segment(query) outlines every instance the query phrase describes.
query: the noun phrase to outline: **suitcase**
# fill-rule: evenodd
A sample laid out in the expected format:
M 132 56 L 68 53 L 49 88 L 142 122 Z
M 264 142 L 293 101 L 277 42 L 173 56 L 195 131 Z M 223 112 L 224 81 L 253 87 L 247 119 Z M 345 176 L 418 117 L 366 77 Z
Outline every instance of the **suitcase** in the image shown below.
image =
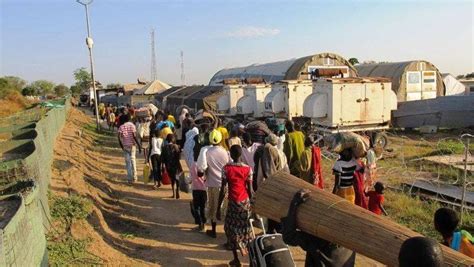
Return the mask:
M 254 240 L 249 243 L 248 248 L 249 261 L 251 267 L 288 267 L 295 266 L 291 253 L 288 246 L 284 243 L 283 238 L 281 234 L 266 234 L 264 227 L 263 221 L 260 217 L 259 221 L 262 227 L 263 235 L 255 236 L 255 233 L 253 225 L 254 220 L 250 218 L 250 222 L 252 233 Z

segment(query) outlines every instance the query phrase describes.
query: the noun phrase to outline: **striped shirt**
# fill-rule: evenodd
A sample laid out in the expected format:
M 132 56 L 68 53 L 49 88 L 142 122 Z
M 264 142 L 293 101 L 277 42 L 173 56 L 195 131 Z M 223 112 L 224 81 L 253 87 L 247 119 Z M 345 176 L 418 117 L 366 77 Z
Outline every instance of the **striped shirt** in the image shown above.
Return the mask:
M 360 167 L 358 163 L 355 159 L 351 159 L 350 161 L 344 161 L 340 159 L 335 162 L 333 169 L 333 173 L 339 176 L 340 177 L 338 187 L 341 188 L 345 188 L 352 187 L 354 183 L 354 175 L 355 171 L 360 169 Z
M 118 133 L 123 146 L 126 147 L 131 147 L 135 144 L 134 135 L 136 132 L 136 128 L 134 124 L 130 122 L 127 122 L 120 126 L 118 130 Z

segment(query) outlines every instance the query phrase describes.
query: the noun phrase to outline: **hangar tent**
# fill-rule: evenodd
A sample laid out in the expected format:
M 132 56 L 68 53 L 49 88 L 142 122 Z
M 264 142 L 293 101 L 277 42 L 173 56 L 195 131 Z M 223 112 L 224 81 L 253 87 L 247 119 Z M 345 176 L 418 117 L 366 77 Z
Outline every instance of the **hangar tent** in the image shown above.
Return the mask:
M 466 87 L 458 80 L 451 74 L 447 73 L 443 73 L 442 75 L 444 84 L 445 86 L 445 95 L 465 95 L 466 93 Z
M 225 69 L 218 71 L 210 80 L 209 85 L 220 85 L 224 79 L 242 79 L 258 77 L 263 78 L 266 82 L 270 83 L 281 80 L 306 80 L 311 78 L 307 73 L 318 69 L 339 69 L 344 73 L 344 77 L 357 77 L 357 71 L 347 60 L 340 56 L 332 53 L 321 53 L 299 58 L 263 64 L 254 64 L 249 66 Z
M 398 102 L 434 98 L 444 95 L 444 86 L 441 74 L 437 68 L 430 62 L 419 60 L 414 61 L 398 62 L 385 63 L 361 64 L 355 66 L 360 77 L 381 77 L 390 78 L 392 82 L 392 89 L 397 95 Z

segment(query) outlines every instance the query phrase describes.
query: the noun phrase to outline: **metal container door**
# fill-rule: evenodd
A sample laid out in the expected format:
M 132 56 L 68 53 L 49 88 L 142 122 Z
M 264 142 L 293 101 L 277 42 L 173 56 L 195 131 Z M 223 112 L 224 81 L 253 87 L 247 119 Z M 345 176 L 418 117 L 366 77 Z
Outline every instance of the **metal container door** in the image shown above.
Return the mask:
M 361 84 L 351 84 L 348 86 L 344 85 L 339 89 L 333 88 L 333 90 L 341 90 L 341 94 L 340 103 L 332 103 L 332 105 L 340 105 L 341 115 L 340 121 L 342 125 L 348 125 L 358 123 L 361 121 L 361 114 L 365 92 L 365 86 Z
M 408 71 L 406 74 L 406 83 L 407 81 L 406 88 L 406 101 L 410 101 L 423 99 L 422 98 L 422 91 L 421 72 L 419 71 Z

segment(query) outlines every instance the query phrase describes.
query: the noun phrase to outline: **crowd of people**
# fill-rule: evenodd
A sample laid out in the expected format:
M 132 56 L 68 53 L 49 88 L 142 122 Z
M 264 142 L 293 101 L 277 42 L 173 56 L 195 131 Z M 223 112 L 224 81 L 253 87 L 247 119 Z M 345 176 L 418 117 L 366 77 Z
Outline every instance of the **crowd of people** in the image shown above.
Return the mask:
M 223 219 L 227 242 L 224 247 L 233 252 L 233 259 L 228 263 L 232 266 L 240 266 L 239 253 L 246 256 L 248 243 L 253 239 L 251 232 L 250 217 L 259 216 L 252 213 L 253 196 L 263 182 L 277 172 L 284 171 L 296 176 L 320 189 L 324 189 L 320 141 L 311 135 L 306 136 L 292 120 L 270 129 L 261 122 L 256 122 L 246 125 L 236 122 L 224 126 L 220 120 L 215 124 L 210 122 L 197 124 L 189 110 L 183 108 L 177 119 L 170 113 L 158 110 L 154 115 L 137 116 L 134 108 L 129 106 L 117 109 L 107 105 L 99 114 L 107 121 L 112 131 L 117 127 L 119 143 L 123 151 L 127 170 L 127 180 L 131 184 L 137 181 L 137 168 L 136 151 L 143 153 L 146 165 L 150 167 L 154 189 L 170 182 L 172 191 L 172 198 L 180 199 L 180 180 L 191 184 L 192 192 L 191 212 L 198 232 L 202 232 L 213 238 L 217 237 L 216 227 L 219 221 Z M 334 179 L 333 193 L 356 205 L 369 210 L 378 215 L 388 215 L 383 205 L 385 184 L 377 180 L 375 152 L 372 143 L 365 159 L 355 158 L 351 149 L 343 149 L 332 168 Z M 302 232 L 297 229 L 296 210 L 309 197 L 308 192 L 302 191 L 296 194 L 287 216 L 279 222 L 268 220 L 268 232 L 281 232 L 287 244 L 301 247 L 307 252 L 306 266 L 355 266 L 355 252 L 314 236 Z M 442 234 L 445 244 L 474 258 L 474 249 L 472 245 L 472 237 L 465 231 L 456 232 L 458 220 L 454 211 L 447 209 L 441 209 L 435 214 L 435 228 Z M 435 261 L 443 258 L 435 253 L 442 253 L 428 240 L 413 240 L 406 245 L 421 244 L 415 248 L 430 250 Z M 415 250 L 407 250 L 406 254 L 400 253 L 400 263 L 411 257 Z M 184 169 L 188 169 L 186 179 L 180 179 Z M 188 167 L 183 168 L 181 161 Z

